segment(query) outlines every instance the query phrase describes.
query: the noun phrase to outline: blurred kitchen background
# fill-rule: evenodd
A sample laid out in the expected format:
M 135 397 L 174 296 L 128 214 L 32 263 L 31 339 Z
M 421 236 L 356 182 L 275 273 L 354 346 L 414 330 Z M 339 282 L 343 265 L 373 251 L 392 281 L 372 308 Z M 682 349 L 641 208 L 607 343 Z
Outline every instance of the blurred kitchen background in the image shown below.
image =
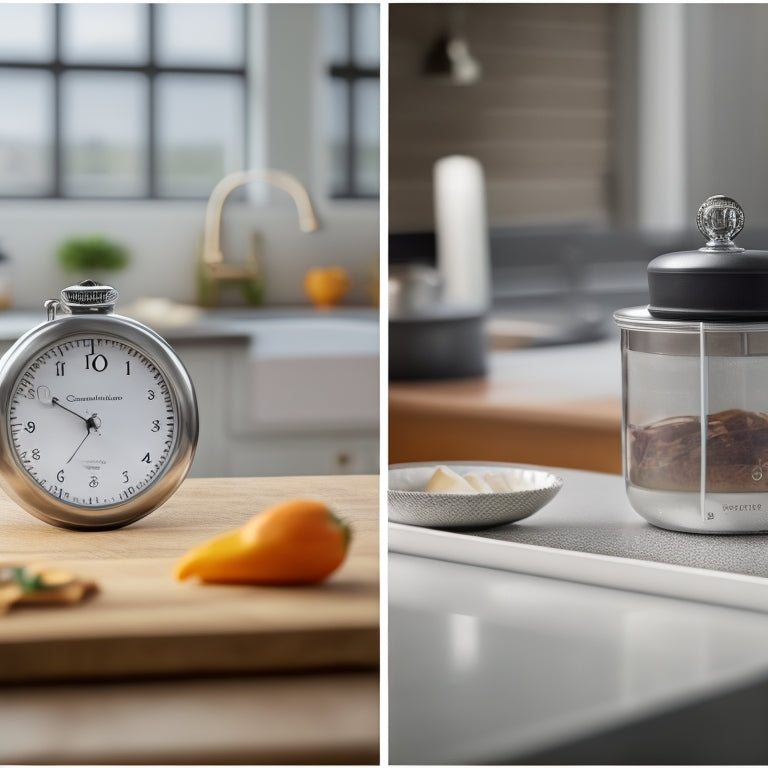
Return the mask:
M 645 264 L 658 253 L 703 244 L 694 224 L 698 205 L 711 194 L 730 194 L 743 205 L 747 221 L 740 245 L 768 248 L 768 187 L 765 183 L 768 90 L 766 86 L 768 9 L 764 4 L 616 4 L 480 3 L 476 4 L 393 4 L 390 8 L 390 73 L 389 202 L 390 264 L 434 263 L 433 165 L 440 157 L 457 154 L 476 158 L 484 168 L 493 280 L 493 306 L 513 317 L 530 309 L 541 321 L 539 329 L 520 324 L 521 343 L 541 343 L 564 336 L 576 339 L 608 331 L 611 310 L 645 300 Z
M 157 328 L 181 354 L 198 389 L 202 432 L 193 474 L 211 476 L 378 472 L 379 114 L 379 9 L 377 4 L 73 4 L 0 3 L 0 204 L 0 349 L 42 319 L 41 302 L 87 276 L 112 284 L 121 292 L 117 309 Z M 208 203 L 216 184 L 227 177 L 230 184 Z M 248 178 L 229 175 L 253 170 Z
M 731 195 L 743 206 L 747 224 L 737 243 L 747 248 L 768 248 L 768 202 L 766 133 L 768 126 L 767 46 L 768 8 L 765 4 L 625 4 L 392 4 L 389 9 L 389 222 L 390 308 L 390 461 L 491 459 L 620 472 L 621 367 L 613 311 L 647 303 L 646 264 L 660 253 L 703 246 L 695 221 L 698 207 L 711 194 Z M 475 247 L 464 247 L 464 269 L 488 270 L 489 303 L 481 328 L 475 315 L 440 304 L 438 218 L 449 193 L 461 201 L 444 227 L 455 243 L 457 220 L 476 210 Z M 435 164 L 453 155 L 480 164 L 482 187 L 469 165 L 442 190 Z M 476 205 L 467 189 L 485 197 Z

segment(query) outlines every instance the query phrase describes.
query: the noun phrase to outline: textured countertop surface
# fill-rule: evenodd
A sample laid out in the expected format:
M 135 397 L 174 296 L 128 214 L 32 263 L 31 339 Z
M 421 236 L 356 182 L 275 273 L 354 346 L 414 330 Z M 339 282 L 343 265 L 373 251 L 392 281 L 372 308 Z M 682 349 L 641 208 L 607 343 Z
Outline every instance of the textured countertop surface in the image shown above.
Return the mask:
M 710 535 L 681 533 L 658 528 L 648 523 L 632 509 L 624 494 L 623 480 L 613 475 L 554 469 L 565 480 L 563 492 L 536 514 L 515 524 L 486 529 L 467 529 L 462 532 L 488 539 L 603 555 L 762 577 L 768 579 L 768 535 Z
M 768 679 L 768 609 L 743 610 L 742 603 L 767 606 L 766 536 L 709 536 L 676 533 L 653 528 L 630 509 L 620 476 L 557 469 L 565 481 L 562 491 L 548 506 L 521 523 L 484 530 L 463 530 L 460 534 L 391 525 L 389 571 L 390 618 L 390 758 L 393 763 L 457 763 L 520 762 L 557 747 L 559 760 L 569 765 L 568 745 L 660 717 L 660 723 L 678 708 L 702 704 Z M 646 759 L 667 764 L 704 761 L 715 752 L 701 753 L 710 732 L 702 719 L 695 738 L 669 736 L 646 739 Z M 726 736 L 729 713 L 719 712 L 723 728 L 715 730 L 730 763 L 765 762 L 768 746 L 757 754 L 744 738 Z M 612 763 L 633 762 L 630 755 L 613 755 Z

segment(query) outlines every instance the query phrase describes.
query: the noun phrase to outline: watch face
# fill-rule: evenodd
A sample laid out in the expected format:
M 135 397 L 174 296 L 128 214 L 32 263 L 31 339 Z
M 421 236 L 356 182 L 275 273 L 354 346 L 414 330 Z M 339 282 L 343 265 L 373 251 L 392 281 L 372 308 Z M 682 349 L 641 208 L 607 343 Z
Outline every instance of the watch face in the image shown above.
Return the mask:
M 17 463 L 44 492 L 72 506 L 95 509 L 123 504 L 141 494 L 162 476 L 177 439 L 178 429 L 178 407 L 165 376 L 157 364 L 133 343 L 111 335 L 85 334 L 62 338 L 29 357 L 13 387 L 6 422 L 11 448 Z

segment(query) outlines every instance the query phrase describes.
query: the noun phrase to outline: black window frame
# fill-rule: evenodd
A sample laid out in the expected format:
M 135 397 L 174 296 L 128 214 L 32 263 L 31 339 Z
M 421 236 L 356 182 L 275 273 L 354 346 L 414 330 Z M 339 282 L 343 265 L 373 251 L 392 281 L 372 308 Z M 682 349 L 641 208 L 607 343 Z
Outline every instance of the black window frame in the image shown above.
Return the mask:
M 357 11 L 356 3 L 345 4 L 346 60 L 330 61 L 327 71 L 332 80 L 339 80 L 345 83 L 347 106 L 347 126 L 345 148 L 344 184 L 341 190 L 332 190 L 329 195 L 333 200 L 378 200 L 381 194 L 361 192 L 357 187 L 357 160 L 356 155 L 357 137 L 355 84 L 360 80 L 373 79 L 380 81 L 380 66 L 370 67 L 357 65 L 356 46 L 357 42 L 354 29 L 355 15 Z
M 62 41 L 62 4 L 56 2 L 53 6 L 54 42 L 53 58 L 48 61 L 35 62 L 0 59 L 0 69 L 9 69 L 50 72 L 53 77 L 53 135 L 52 139 L 53 175 L 50 193 L 31 194 L 15 193 L 0 193 L 0 199 L 50 200 L 57 199 L 72 201 L 105 200 L 141 201 L 146 200 L 168 201 L 201 200 L 207 199 L 208 195 L 158 195 L 158 183 L 156 101 L 155 95 L 157 76 L 169 74 L 200 75 L 231 75 L 240 77 L 242 81 L 243 119 L 243 151 L 244 166 L 248 168 L 249 142 L 249 119 L 248 104 L 249 82 L 247 62 L 249 18 L 248 3 L 237 4 L 242 14 L 243 62 L 241 67 L 187 66 L 169 66 L 156 64 L 156 3 L 143 3 L 147 10 L 148 61 L 142 64 L 118 64 L 101 62 L 73 63 L 63 61 L 61 57 Z M 64 195 L 62 185 L 63 167 L 61 77 L 67 72 L 134 73 L 147 77 L 147 123 L 145 135 L 147 142 L 146 174 L 147 186 L 146 193 L 139 195 Z

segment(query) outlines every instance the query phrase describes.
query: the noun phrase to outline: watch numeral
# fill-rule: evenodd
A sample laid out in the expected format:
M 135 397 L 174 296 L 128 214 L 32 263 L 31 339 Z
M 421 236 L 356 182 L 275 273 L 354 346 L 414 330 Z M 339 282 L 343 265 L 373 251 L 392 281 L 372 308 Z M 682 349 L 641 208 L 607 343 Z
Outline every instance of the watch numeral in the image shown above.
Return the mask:
M 56 476 L 57 480 L 59 483 L 63 483 L 65 478 L 64 471 L 63 469 L 58 472 Z
M 36 448 L 31 451 L 31 455 L 32 459 L 36 461 L 40 460 L 41 457 L 39 449 Z
M 86 370 L 93 370 L 97 372 L 102 372 L 107 368 L 108 364 L 106 357 L 102 354 L 95 355 L 91 354 L 86 354 L 85 357 L 86 364 L 85 365 Z
M 130 367 L 130 361 L 126 361 L 125 363 L 126 367 L 126 375 L 130 375 L 131 374 Z
M 123 484 L 125 484 L 129 482 L 129 476 L 127 471 L 123 471 L 122 474 L 123 480 Z
M 28 421 L 24 427 L 24 430 L 30 434 L 32 434 L 35 430 L 36 426 L 34 422 L 32 421 Z
M 143 462 L 148 464 L 151 463 L 150 455 L 148 451 L 141 460 Z
M 155 398 L 155 391 L 151 389 L 147 391 L 147 399 L 150 400 L 154 400 Z
M 154 432 L 158 432 L 160 429 L 160 421 L 158 420 L 153 420 L 152 424 L 152 428 L 151 431 Z
M 56 361 L 56 376 L 63 376 L 64 374 L 65 365 L 65 361 Z
M 98 487 L 99 483 L 98 478 L 94 475 L 93 474 L 90 478 L 89 485 L 92 489 Z

